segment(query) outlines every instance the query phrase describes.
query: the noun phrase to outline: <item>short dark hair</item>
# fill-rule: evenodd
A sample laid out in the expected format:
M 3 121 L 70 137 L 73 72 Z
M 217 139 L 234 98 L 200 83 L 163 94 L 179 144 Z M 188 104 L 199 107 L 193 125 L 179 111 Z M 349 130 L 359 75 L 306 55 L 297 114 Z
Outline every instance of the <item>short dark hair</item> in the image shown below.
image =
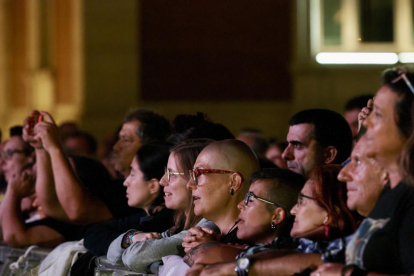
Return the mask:
M 165 117 L 150 110 L 142 109 L 135 109 L 128 113 L 124 119 L 124 123 L 135 121 L 139 121 L 140 125 L 137 130 L 137 134 L 143 144 L 156 141 L 165 141 L 171 132 L 170 127 L 170 123 Z
M 348 101 L 345 106 L 345 111 L 350 111 L 356 109 L 360 110 L 365 107 L 367 106 L 368 99 L 369 100 L 373 98 L 373 96 L 372 94 L 368 94 L 366 95 L 362 95 L 354 97 L 349 100 Z
M 330 146 L 334 146 L 337 150 L 337 154 L 333 162 L 334 163 L 340 163 L 346 160 L 350 155 L 352 148 L 352 135 L 350 127 L 342 115 L 334 111 L 323 109 L 307 109 L 299 112 L 292 116 L 289 122 L 290 126 L 301 124 L 310 124 L 314 126 L 313 133 L 313 139 L 323 148 Z
M 88 149 L 88 153 L 92 155 L 95 155 L 97 151 L 97 142 L 96 138 L 89 133 L 84 131 L 77 131 L 79 132 L 69 134 L 64 137 L 62 137 L 63 141 L 63 144 L 67 139 L 74 138 L 80 138 L 84 139 L 87 144 Z
M 279 204 L 285 208 L 287 212 L 287 216 L 291 216 L 290 211 L 296 203 L 298 196 L 306 181 L 305 177 L 292 171 L 287 169 L 273 168 L 265 168 L 253 173 L 250 179 L 251 184 L 258 180 L 270 179 L 274 181 L 275 185 L 272 185 L 266 193 L 268 200 Z M 268 207 L 272 207 L 270 204 Z
M 170 151 L 171 144 L 166 142 L 152 142 L 145 144 L 139 148 L 136 154 L 137 161 L 138 165 L 144 176 L 144 180 L 148 181 L 154 178 L 160 180 L 163 176 L 165 172 L 164 169 L 168 162 Z M 154 208 L 164 202 L 163 196 L 164 196 L 162 185 L 158 195 L 153 201 L 148 208 L 149 210 L 149 214 L 152 214 Z

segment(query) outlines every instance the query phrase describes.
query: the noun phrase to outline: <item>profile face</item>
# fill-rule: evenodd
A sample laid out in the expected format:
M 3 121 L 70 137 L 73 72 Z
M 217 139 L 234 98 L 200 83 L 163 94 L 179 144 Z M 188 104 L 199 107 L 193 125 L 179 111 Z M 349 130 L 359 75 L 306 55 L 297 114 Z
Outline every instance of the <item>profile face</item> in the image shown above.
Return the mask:
M 271 204 L 269 204 L 252 197 L 251 196 L 247 206 L 245 204 L 243 199 L 238 205 L 238 209 L 240 210 L 237 237 L 242 240 L 247 240 L 256 243 L 266 243 L 271 241 L 273 238 L 269 239 L 275 231 L 271 228 L 271 224 L 274 217 L 274 210 L 277 206 L 266 206 Z M 256 196 L 270 201 L 267 197 L 268 186 L 272 184 L 270 179 L 260 179 L 251 184 L 249 192 L 253 192 Z
M 368 129 L 364 136 L 365 136 L 367 141 L 366 146 L 367 150 L 366 153 L 369 157 L 373 157 L 385 168 L 391 163 L 397 162 L 406 139 L 399 130 L 396 123 L 396 116 L 395 105 L 398 100 L 398 95 L 391 90 L 388 86 L 382 86 L 375 96 L 374 101 L 373 110 L 363 124 Z
M 130 168 L 131 163 L 134 157 L 138 150 L 142 145 L 141 141 L 137 134 L 137 131 L 140 125 L 139 121 L 136 120 L 134 121 L 124 123 L 121 130 L 119 134 L 119 138 L 117 142 L 113 148 L 115 155 L 114 162 L 115 170 L 121 173 L 126 177 L 128 176 Z
M 365 138 L 362 138 L 356 145 L 351 155 L 351 162 L 346 165 L 339 173 L 338 178 L 341 182 L 346 182 L 347 188 L 347 205 L 349 209 L 358 211 L 362 216 L 367 216 L 373 208 L 382 190 L 385 179 L 383 177 L 385 173 L 379 166 L 377 162 L 371 158 L 368 158 L 365 153 Z
M 298 203 L 292 208 L 291 213 L 295 217 L 293 226 L 290 233 L 292 237 L 300 237 L 307 234 L 307 232 L 315 230 L 322 225 L 326 224 L 328 220 L 328 215 L 327 211 L 318 205 L 315 199 L 315 195 L 314 190 L 315 190 L 316 180 L 310 178 L 305 184 L 300 194 L 298 199 Z
M 2 148 L 2 152 L 8 152 L 11 154 L 6 157 L 2 157 L 0 162 L 2 170 L 5 176 L 6 181 L 9 182 L 11 178 L 14 174 L 19 175 L 24 167 L 34 161 L 32 155 L 26 155 L 25 150 L 25 146 L 24 142 L 22 138 L 18 136 L 13 136 L 8 140 L 7 140 Z
M 151 195 L 148 183 L 149 182 L 144 180 L 144 175 L 140 168 L 136 157 L 134 157 L 131 166 L 130 174 L 129 175 L 124 182 L 123 186 L 127 187 L 126 196 L 128 199 L 128 205 L 132 207 L 140 208 L 144 209 L 150 204 L 151 200 Z
M 291 170 L 301 175 L 308 176 L 311 170 L 322 163 L 322 159 L 321 156 L 322 154 L 318 148 L 317 141 L 313 137 L 314 125 L 305 123 L 290 126 L 289 131 L 287 136 L 287 140 L 289 144 L 281 156 L 287 161 L 287 167 Z
M 214 222 L 213 218 L 228 208 L 227 205 L 230 200 L 231 195 L 230 194 L 231 174 L 202 174 L 197 177 L 198 185 L 196 186 L 191 178 L 187 184 L 187 186 L 192 192 L 194 204 L 194 213 L 199 216 L 201 216 Z M 213 169 L 232 170 L 225 161 L 226 157 L 221 155 L 217 150 L 208 146 L 200 153 L 194 165 L 194 168 L 207 169 Z
M 186 188 L 187 183 L 187 179 L 185 179 L 185 175 L 180 175 L 175 173 L 184 173 L 178 164 L 176 156 L 174 152 L 172 152 L 169 157 L 167 167 L 171 173 L 169 182 L 166 173 L 159 182 L 164 188 L 164 197 L 165 203 L 167 208 L 174 210 L 185 210 L 190 202 L 190 191 Z

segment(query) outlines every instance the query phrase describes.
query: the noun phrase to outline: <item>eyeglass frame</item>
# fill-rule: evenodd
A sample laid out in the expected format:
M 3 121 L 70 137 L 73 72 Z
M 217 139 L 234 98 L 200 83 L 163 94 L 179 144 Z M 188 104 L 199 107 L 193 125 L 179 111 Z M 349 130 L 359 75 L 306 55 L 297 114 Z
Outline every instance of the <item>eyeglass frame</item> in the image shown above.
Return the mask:
M 274 202 L 267 200 L 263 198 L 259 197 L 252 192 L 250 191 L 246 193 L 244 199 L 244 205 L 247 206 L 248 206 L 248 204 L 251 196 L 252 197 L 258 200 L 259 200 L 268 204 L 274 205 L 281 208 L 285 209 L 284 207 Z
M 171 178 L 170 176 L 173 175 L 183 175 L 186 173 L 174 172 L 170 172 L 170 171 L 166 166 L 165 168 L 165 174 L 167 177 L 167 181 L 170 182 Z
M 0 157 L 1 159 L 10 160 L 15 153 L 27 154 L 27 150 L 10 149 L 9 149 L 5 151 L 1 151 L 0 153 Z
M 197 185 L 198 187 L 198 176 L 199 176 L 203 174 L 232 174 L 234 173 L 239 174 L 242 180 L 243 183 L 244 179 L 243 176 L 241 173 L 233 171 L 217 169 L 200 169 L 197 167 L 189 171 L 190 177 L 190 179 L 192 179 L 196 187 Z
M 411 83 L 407 76 L 406 77 L 407 70 L 408 69 L 403 67 L 398 69 L 398 74 L 401 74 L 398 77 L 391 81 L 391 83 L 395 83 L 402 79 L 403 79 L 406 84 L 410 90 L 413 94 L 414 96 L 414 87 Z
M 301 192 L 298 196 L 298 198 L 297 205 L 300 206 L 303 204 L 299 203 L 299 199 L 301 198 L 305 198 L 317 201 L 317 199 L 303 194 Z

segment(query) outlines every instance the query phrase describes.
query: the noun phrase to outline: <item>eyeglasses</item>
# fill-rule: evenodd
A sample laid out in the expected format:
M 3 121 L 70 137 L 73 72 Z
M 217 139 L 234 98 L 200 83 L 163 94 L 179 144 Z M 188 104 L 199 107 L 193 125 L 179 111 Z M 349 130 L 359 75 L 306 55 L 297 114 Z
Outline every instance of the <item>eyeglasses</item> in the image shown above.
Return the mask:
M 401 75 L 390 82 L 395 83 L 402 79 L 403 79 L 410 90 L 414 95 L 414 88 L 410 81 L 406 75 L 407 71 L 407 69 L 403 67 L 402 67 L 398 69 L 398 73 Z
M 244 205 L 247 207 L 250 201 L 251 196 L 252 197 L 256 199 L 269 204 L 274 205 L 278 207 L 285 208 L 280 205 L 276 203 L 272 202 L 257 196 L 252 192 L 247 192 L 245 195 L 244 201 Z
M 184 175 L 184 173 L 175 172 L 171 172 L 166 166 L 165 168 L 165 173 L 167 177 L 167 181 L 170 182 L 171 176 L 172 175 Z
M 0 152 L 0 158 L 4 158 L 6 160 L 10 160 L 13 155 L 13 154 L 18 153 L 25 154 L 26 152 L 25 150 L 9 149 L 8 150 Z
M 195 185 L 198 186 L 198 176 L 202 175 L 203 174 L 231 174 L 236 173 L 240 175 L 243 183 L 243 179 L 244 181 L 242 174 L 237 172 L 225 170 L 213 169 L 204 169 L 194 168 L 193 170 L 189 170 L 190 176 L 194 182 Z
M 313 200 L 317 200 L 318 199 L 302 194 L 301 192 L 298 197 L 297 205 L 300 206 L 303 204 L 303 198 L 305 198 Z

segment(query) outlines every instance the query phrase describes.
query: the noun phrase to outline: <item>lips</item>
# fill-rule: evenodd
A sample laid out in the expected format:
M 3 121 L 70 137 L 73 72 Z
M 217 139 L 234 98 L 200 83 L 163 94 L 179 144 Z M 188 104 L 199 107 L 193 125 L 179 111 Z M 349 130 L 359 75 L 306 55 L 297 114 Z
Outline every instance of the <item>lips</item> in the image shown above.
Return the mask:
M 193 197 L 193 202 L 195 203 L 199 202 L 197 201 L 200 200 L 200 197 L 194 196 Z
M 172 194 L 173 193 L 165 192 L 164 191 L 164 196 L 167 197 L 171 196 Z

